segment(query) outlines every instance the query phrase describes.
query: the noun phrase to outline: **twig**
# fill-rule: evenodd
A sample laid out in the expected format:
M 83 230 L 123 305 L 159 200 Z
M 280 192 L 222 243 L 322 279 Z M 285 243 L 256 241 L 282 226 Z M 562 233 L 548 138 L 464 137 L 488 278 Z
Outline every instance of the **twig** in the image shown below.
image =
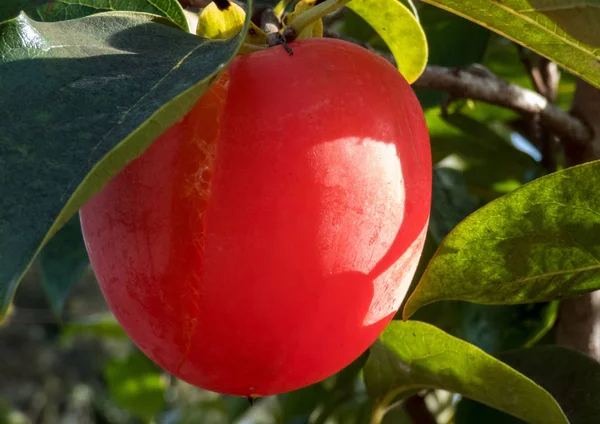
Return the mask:
M 553 105 L 540 94 L 503 80 L 496 76 L 490 71 L 480 65 L 464 70 L 450 68 L 433 65 L 428 65 L 418 80 L 413 83 L 414 88 L 443 91 L 447 93 L 454 99 L 468 98 L 511 109 L 521 114 L 528 116 L 538 115 L 540 124 L 552 133 L 577 145 L 586 145 L 591 139 L 594 133 L 584 122 Z M 327 37 L 343 39 L 362 46 L 378 54 L 396 66 L 395 61 L 391 55 L 376 50 L 367 44 L 338 34 L 330 30 L 324 31 Z
M 455 70 L 433 65 L 429 65 L 419 79 L 412 86 L 416 88 L 429 89 L 444 91 L 456 98 L 469 98 L 508 108 L 520 113 L 528 115 L 539 115 L 540 124 L 558 136 L 568 139 L 577 144 L 585 144 L 592 138 L 592 131 L 586 124 L 553 105 L 545 98 L 539 94 L 503 80 L 497 77 L 475 75 L 467 70 Z
M 560 73 L 555 63 L 541 56 L 534 55 L 522 46 L 516 45 L 521 61 L 530 77 L 535 90 L 552 104 L 556 104 L 557 91 L 560 78 Z M 557 168 L 558 163 L 557 158 L 558 141 L 556 135 L 549 131 L 541 125 L 539 115 L 535 114 L 529 120 L 529 130 L 528 138 L 537 146 L 541 153 L 541 163 L 546 172 L 550 173 L 554 172 Z
M 543 96 L 547 98 L 547 88 L 546 83 L 543 77 L 541 72 L 540 67 L 534 64 L 530 55 L 523 46 L 517 44 L 516 46 L 518 51 L 519 57 L 532 81 L 534 87 L 537 92 Z

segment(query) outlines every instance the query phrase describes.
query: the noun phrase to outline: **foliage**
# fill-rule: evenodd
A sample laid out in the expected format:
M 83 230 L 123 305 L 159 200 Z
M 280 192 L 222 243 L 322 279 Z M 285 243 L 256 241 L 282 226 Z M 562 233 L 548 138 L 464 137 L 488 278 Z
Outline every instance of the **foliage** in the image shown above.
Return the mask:
M 535 132 L 524 131 L 515 112 L 468 99 L 447 99 L 444 93 L 416 89 L 429 127 L 434 165 L 432 210 L 425 248 L 410 296 L 399 313 L 411 321 L 393 321 L 370 350 L 345 369 L 318 384 L 276 397 L 259 399 L 251 409 L 246 400 L 205 392 L 170 378 L 133 347 L 118 323 L 108 313 L 69 317 L 70 296 L 89 268 L 77 215 L 77 210 L 127 164 L 140 155 L 162 132 L 185 115 L 239 51 L 246 53 L 267 37 L 252 26 L 254 35 L 246 35 L 252 15 L 237 8 L 225 15 L 212 5 L 198 26 L 198 37 L 177 0 L 3 0 L 0 6 L 0 210 L 0 317 L 5 316 L 20 282 L 33 264 L 40 271 L 39 278 L 54 318 L 65 317 L 61 328 L 44 329 L 59 350 L 94 339 L 102 345 L 102 370 L 86 388 L 94 392 L 93 410 L 115 422 L 205 423 L 419 423 L 405 400 L 444 390 L 455 394 L 453 423 L 586 423 L 598 413 L 600 371 L 598 363 L 576 352 L 552 346 L 559 303 L 552 301 L 600 289 L 598 203 L 599 161 L 557 171 L 542 167 Z M 599 33 L 596 27 L 600 10 L 593 2 L 530 0 L 423 0 L 352 0 L 328 28 L 393 56 L 401 73 L 413 83 L 429 64 L 457 68 L 480 62 L 505 80 L 533 90 L 522 54 L 547 57 L 566 71 L 558 85 L 557 105 L 569 109 L 577 76 L 600 88 Z M 28 422 L 22 410 L 0 400 L 0 423 Z M 0 340 L 15 324 L 9 316 L 0 331 Z M 256 1 L 257 6 L 274 6 L 277 1 Z M 282 2 L 292 11 L 294 2 Z M 526 48 L 519 53 L 515 42 Z

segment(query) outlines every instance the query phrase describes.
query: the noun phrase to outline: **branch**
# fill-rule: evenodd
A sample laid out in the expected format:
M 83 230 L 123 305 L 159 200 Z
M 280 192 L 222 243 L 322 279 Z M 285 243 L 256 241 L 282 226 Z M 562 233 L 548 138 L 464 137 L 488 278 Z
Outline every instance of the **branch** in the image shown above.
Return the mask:
M 418 80 L 413 83 L 414 88 L 437 90 L 447 92 L 453 99 L 468 98 L 508 108 L 527 116 L 537 116 L 541 126 L 557 136 L 574 144 L 582 146 L 588 144 L 593 136 L 593 132 L 584 122 L 553 105 L 546 98 L 535 92 L 503 80 L 485 68 L 480 66 L 464 70 L 447 68 L 434 65 L 428 65 Z M 350 41 L 376 53 L 396 66 L 396 62 L 392 55 L 373 49 L 369 44 L 343 36 L 334 31 L 327 29 L 324 36 Z
M 445 91 L 455 98 L 468 98 L 508 108 L 525 115 L 538 115 L 541 125 L 560 137 L 581 145 L 586 144 L 592 139 L 592 130 L 582 121 L 553 105 L 545 98 L 539 94 L 503 80 L 490 73 L 485 75 L 466 70 L 455 70 L 433 65 L 429 65 L 419 79 L 414 83 L 412 87 Z

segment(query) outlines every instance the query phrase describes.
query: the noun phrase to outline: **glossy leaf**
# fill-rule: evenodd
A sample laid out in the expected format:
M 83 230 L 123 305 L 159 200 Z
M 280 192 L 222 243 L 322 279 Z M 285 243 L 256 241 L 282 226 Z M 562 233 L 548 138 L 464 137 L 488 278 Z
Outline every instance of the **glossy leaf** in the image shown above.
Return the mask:
M 556 402 L 547 391 L 522 374 L 470 344 L 447 334 L 431 325 L 415 321 L 402 322 L 394 321 L 387 328 L 373 347 L 365 368 L 365 380 L 370 393 L 378 399 L 395 397 L 394 394 L 408 393 L 427 388 L 436 388 L 458 393 L 523 419 L 530 424 L 568 424 L 566 417 Z
M 429 3 L 471 20 L 523 45 L 563 66 L 570 71 L 600 88 L 600 33 L 597 29 L 597 24 L 600 19 L 600 7 L 592 2 L 584 2 L 577 0 L 501 0 L 423 0 Z
M 550 392 L 561 406 L 571 424 L 590 424 L 590 418 L 600 416 L 600 404 L 597 400 L 597 395 L 600 391 L 600 363 L 581 353 L 558 346 L 540 346 L 529 349 L 525 349 L 508 352 L 498 355 L 500 359 L 526 375 Z M 477 424 L 481 422 L 502 424 L 523 423 L 518 420 L 476 402 L 468 400 L 462 400 L 459 405 L 457 411 L 457 424 Z
M 514 304 L 546 301 L 586 293 L 600 288 L 600 244 L 596 241 L 600 235 L 600 199 L 597 188 L 600 169 L 600 162 L 596 161 L 561 171 L 538 179 L 490 203 L 471 215 L 454 229 L 445 239 L 431 261 L 419 284 L 407 302 L 403 315 L 408 318 L 421 306 L 440 300 L 461 300 L 486 304 Z
M 476 346 L 489 353 L 495 353 L 505 350 L 519 348 L 536 342 L 549 331 L 556 319 L 557 303 L 542 304 L 499 306 L 481 305 L 463 302 L 443 301 L 425 307 L 416 312 L 415 319 L 435 325 L 439 328 Z M 428 239 L 426 244 L 434 244 L 434 250 L 448 233 L 461 221 L 477 209 L 477 205 L 467 190 L 466 182 L 461 173 L 454 169 L 439 167 L 434 169 L 433 179 L 432 204 Z M 426 252 L 424 260 L 428 262 L 433 255 L 433 251 L 429 256 Z
M 353 0 L 346 5 L 359 15 L 372 26 L 387 45 L 395 58 L 398 68 L 406 80 L 410 83 L 414 82 L 421 74 L 426 67 L 428 51 L 427 41 L 423 30 L 413 14 L 407 7 L 397 0 L 391 0 L 383 2 L 376 0 Z
M 56 233 L 40 253 L 39 260 L 43 285 L 49 299 L 51 307 L 56 316 L 60 316 L 65 303 L 70 292 L 74 285 L 79 282 L 89 263 L 88 257 L 84 242 L 78 215 L 75 215 Z
M 187 21 L 183 9 L 177 0 L 87 0 L 83 2 L 79 0 L 2 0 L 0 7 L 0 21 L 16 17 L 22 10 L 34 20 L 50 22 L 74 19 L 83 17 L 98 13 L 113 11 L 124 11 L 148 13 L 166 17 L 184 30 L 189 31 Z
M 0 112 L 4 118 L 0 121 L 0 255 L 0 316 L 5 312 L 20 279 L 40 249 L 92 195 L 98 192 L 109 179 L 140 154 L 167 128 L 186 114 L 237 52 L 242 39 L 240 35 L 228 41 L 203 39 L 159 23 L 169 21 L 146 14 L 108 12 L 70 21 L 51 23 L 34 22 L 24 15 L 0 24 Z
M 107 364 L 104 371 L 104 375 L 110 395 L 120 406 L 147 422 L 160 412 L 165 402 L 164 394 L 167 387 L 167 383 L 158 366 L 141 353 L 135 352 L 121 360 L 114 360 Z

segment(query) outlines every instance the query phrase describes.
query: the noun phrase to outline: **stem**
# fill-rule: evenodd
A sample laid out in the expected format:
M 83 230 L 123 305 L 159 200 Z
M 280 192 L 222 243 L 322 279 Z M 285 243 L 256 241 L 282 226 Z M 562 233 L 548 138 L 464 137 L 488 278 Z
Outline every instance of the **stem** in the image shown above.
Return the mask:
M 376 405 L 371 416 L 371 418 L 369 422 L 371 424 L 381 424 L 385 415 L 387 411 L 388 410 L 380 405 Z
M 369 423 L 372 424 L 381 424 L 385 415 L 389 410 L 389 406 L 393 401 L 401 392 L 397 390 L 392 390 L 385 395 L 381 400 L 381 401 L 376 403 L 373 409 Z
M 287 42 L 293 41 L 303 30 L 322 17 L 340 8 L 351 0 L 327 0 L 300 14 L 292 20 L 287 28 L 285 29 L 283 34 Z

